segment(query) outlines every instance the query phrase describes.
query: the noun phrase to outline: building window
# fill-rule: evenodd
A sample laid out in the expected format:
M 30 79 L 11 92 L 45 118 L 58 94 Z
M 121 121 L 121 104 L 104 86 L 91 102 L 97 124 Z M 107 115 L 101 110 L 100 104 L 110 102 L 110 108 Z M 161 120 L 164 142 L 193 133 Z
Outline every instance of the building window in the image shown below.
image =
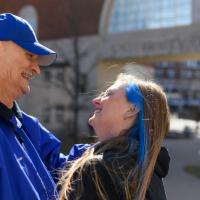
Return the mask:
M 192 71 L 190 70 L 182 70 L 181 73 L 181 77 L 184 78 L 192 78 Z
M 123 32 L 137 30 L 148 29 L 161 28 L 177 26 L 182 25 L 187 25 L 191 24 L 192 18 L 192 0 L 135 0 L 116 0 L 114 6 L 109 28 L 108 32 Z
M 200 70 L 199 70 L 195 72 L 195 77 L 198 79 L 200 79 Z
M 156 68 L 155 73 L 155 77 L 158 78 L 163 78 L 163 70 L 161 69 Z
M 25 19 L 30 23 L 36 34 L 37 36 L 38 30 L 38 16 L 37 11 L 34 6 L 30 5 L 25 5 L 27 6 L 22 7 L 18 14 L 21 17 Z
M 168 69 L 167 74 L 168 78 L 175 78 L 176 74 L 176 71 L 173 69 Z

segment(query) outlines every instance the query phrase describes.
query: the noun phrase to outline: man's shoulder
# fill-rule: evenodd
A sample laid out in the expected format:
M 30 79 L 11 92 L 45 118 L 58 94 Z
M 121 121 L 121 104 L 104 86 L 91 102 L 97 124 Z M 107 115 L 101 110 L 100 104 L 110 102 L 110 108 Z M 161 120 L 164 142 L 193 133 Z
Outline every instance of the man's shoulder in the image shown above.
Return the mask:
M 35 123 L 38 122 L 38 119 L 35 117 L 29 114 L 28 114 L 23 111 L 21 112 L 23 120 L 27 120 L 35 122 Z
M 22 123 L 24 127 L 24 128 L 29 129 L 34 129 L 32 130 L 36 129 L 40 129 L 42 126 L 38 119 L 35 117 L 24 112 L 22 112 Z

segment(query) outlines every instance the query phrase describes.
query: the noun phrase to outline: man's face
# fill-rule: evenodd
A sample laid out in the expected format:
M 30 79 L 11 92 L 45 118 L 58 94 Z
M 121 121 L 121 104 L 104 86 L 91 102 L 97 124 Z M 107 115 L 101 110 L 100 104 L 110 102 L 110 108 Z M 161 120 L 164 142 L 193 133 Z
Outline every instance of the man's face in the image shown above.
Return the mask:
M 18 98 L 22 95 L 24 94 L 28 94 L 30 92 L 29 81 L 35 76 L 40 74 L 40 68 L 39 68 L 37 60 L 38 56 L 28 52 L 13 42 L 9 41 L 0 41 L 0 69 L 1 67 L 0 76 L 0 82 L 2 86 L 2 87 L 6 88 L 9 96 L 12 96 L 13 100 L 17 99 Z

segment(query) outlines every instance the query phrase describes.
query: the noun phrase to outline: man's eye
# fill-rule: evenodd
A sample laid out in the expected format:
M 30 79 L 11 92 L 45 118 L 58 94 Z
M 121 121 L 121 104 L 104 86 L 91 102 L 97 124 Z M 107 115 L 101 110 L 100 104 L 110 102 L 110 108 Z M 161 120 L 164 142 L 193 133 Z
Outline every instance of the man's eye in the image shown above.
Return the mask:
M 32 60 L 33 59 L 33 55 L 28 53 L 27 52 L 27 56 L 29 60 Z
M 33 57 L 29 54 L 27 54 L 27 57 L 30 59 Z

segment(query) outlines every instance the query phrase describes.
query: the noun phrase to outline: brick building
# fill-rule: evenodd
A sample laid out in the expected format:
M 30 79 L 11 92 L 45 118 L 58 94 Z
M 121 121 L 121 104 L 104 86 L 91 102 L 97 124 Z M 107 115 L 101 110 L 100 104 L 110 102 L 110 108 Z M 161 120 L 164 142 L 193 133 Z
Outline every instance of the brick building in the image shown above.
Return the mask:
M 1 2 L 0 12 L 11 12 L 21 16 L 29 20 L 36 29 L 37 25 L 38 36 L 40 40 L 50 40 L 54 39 L 71 37 L 75 34 L 84 35 L 92 35 L 97 34 L 98 30 L 98 25 L 102 7 L 104 1 L 100 0 L 86 0 L 82 1 L 74 0 L 48 0 L 44 1 L 34 0 L 21 0 L 17 1 L 7 1 Z

